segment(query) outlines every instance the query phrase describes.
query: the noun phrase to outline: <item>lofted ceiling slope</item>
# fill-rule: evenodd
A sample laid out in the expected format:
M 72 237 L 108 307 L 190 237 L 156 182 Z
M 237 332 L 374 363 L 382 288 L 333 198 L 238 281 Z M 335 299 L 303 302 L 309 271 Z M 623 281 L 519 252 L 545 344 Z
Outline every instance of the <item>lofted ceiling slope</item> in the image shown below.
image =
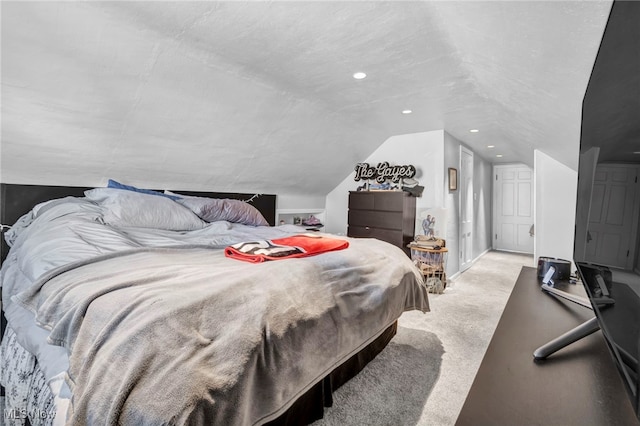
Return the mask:
M 577 165 L 582 100 L 612 2 L 608 1 L 524 1 L 460 2 L 456 1 L 264 2 L 120 2 L 2 2 L 2 127 L 0 180 L 4 182 L 100 185 L 109 177 L 140 186 L 325 195 L 353 170 L 353 166 L 393 135 L 444 129 L 491 163 L 522 162 L 532 165 L 534 149 L 540 149 L 575 170 Z M 368 78 L 354 81 L 353 72 L 366 71 Z

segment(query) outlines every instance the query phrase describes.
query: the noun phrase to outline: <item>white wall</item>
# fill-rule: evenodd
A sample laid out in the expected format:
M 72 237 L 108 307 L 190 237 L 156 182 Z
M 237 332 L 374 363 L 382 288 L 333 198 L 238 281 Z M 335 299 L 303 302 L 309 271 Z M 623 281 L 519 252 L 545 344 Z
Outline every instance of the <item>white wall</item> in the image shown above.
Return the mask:
M 277 202 L 276 209 L 290 209 L 313 210 L 311 209 L 323 210 L 325 205 L 325 196 L 303 195 L 277 194 L 276 201 Z
M 443 207 L 444 187 L 444 130 L 394 136 L 390 138 L 368 157 L 360 161 L 375 164 L 385 161 L 395 165 L 413 164 L 417 170 L 416 178 L 425 189 L 421 197 L 416 200 L 416 208 Z M 346 234 L 347 228 L 348 192 L 354 190 L 363 183 L 354 181 L 354 172 L 352 172 L 335 188 L 326 196 L 325 231 L 336 234 Z
M 573 261 L 577 184 L 577 172 L 539 150 L 534 151 L 535 212 L 536 218 L 534 260 L 541 256 L 559 258 Z

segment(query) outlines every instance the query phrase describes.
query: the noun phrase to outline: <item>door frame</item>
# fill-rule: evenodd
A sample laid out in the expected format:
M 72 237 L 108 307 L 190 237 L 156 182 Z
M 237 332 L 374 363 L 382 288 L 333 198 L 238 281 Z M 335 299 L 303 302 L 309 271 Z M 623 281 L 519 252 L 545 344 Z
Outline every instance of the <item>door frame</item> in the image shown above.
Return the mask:
M 494 164 L 492 168 L 492 224 L 491 245 L 492 249 L 507 252 L 530 254 L 535 254 L 535 226 L 536 222 L 535 213 L 535 174 L 533 168 L 523 163 L 509 163 L 507 164 Z M 503 249 L 496 248 L 496 235 L 498 232 L 497 220 L 498 204 L 498 189 L 496 184 L 497 180 L 497 173 L 498 169 L 510 168 L 511 167 L 515 168 L 518 167 L 525 167 L 531 170 L 532 182 L 531 204 L 533 225 L 532 230 L 532 237 L 534 238 L 532 250 L 531 252 L 527 252 Z
M 471 170 L 472 186 L 471 191 L 473 195 L 473 180 L 474 153 L 472 150 L 460 144 L 459 161 L 458 185 L 459 189 L 458 193 L 459 203 L 459 230 L 458 240 L 460 257 L 459 258 L 459 272 L 463 272 L 473 265 L 474 260 L 473 255 L 473 242 L 474 236 L 473 227 L 475 223 L 475 218 L 473 205 L 472 206 L 471 211 L 472 219 L 471 217 L 472 228 L 470 237 L 467 241 L 467 243 L 470 247 L 472 258 L 466 263 L 464 263 L 464 255 L 463 251 L 464 247 L 463 241 L 464 235 L 463 229 L 464 215 L 464 209 L 466 206 L 466 199 L 463 203 L 463 185 L 465 185 L 465 178 L 464 171 L 462 166 L 463 162 L 463 152 L 467 154 L 471 157 Z M 475 197 L 472 195 L 471 201 L 472 205 Z

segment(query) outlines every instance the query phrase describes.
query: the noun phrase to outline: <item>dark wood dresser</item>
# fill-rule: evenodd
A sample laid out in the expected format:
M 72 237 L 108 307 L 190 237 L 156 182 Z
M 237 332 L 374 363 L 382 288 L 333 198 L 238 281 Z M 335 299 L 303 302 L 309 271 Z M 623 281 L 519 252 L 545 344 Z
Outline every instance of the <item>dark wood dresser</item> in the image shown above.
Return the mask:
M 349 195 L 348 228 L 347 236 L 354 237 L 376 238 L 388 242 L 401 248 L 410 256 L 410 250 L 406 247 L 414 238 L 416 207 L 416 198 L 403 191 L 367 191 L 357 192 L 351 191 Z

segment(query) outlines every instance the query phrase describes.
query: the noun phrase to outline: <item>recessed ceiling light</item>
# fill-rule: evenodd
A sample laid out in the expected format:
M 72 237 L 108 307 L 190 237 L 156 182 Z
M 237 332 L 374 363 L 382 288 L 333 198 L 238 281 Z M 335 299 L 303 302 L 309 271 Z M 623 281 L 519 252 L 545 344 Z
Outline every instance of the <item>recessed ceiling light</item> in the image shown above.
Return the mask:
M 490 149 L 495 148 L 495 145 L 489 145 L 486 147 Z
M 406 109 L 402 111 L 402 114 L 411 114 L 412 112 L 412 110 L 408 109 Z
M 358 80 L 366 78 L 366 73 L 362 72 L 357 72 L 353 74 L 353 78 Z
M 480 131 L 477 129 L 472 129 L 470 130 L 469 131 L 469 132 L 474 133 L 476 133 Z
M 497 154 L 496 157 L 501 158 L 504 156 L 501 154 Z

